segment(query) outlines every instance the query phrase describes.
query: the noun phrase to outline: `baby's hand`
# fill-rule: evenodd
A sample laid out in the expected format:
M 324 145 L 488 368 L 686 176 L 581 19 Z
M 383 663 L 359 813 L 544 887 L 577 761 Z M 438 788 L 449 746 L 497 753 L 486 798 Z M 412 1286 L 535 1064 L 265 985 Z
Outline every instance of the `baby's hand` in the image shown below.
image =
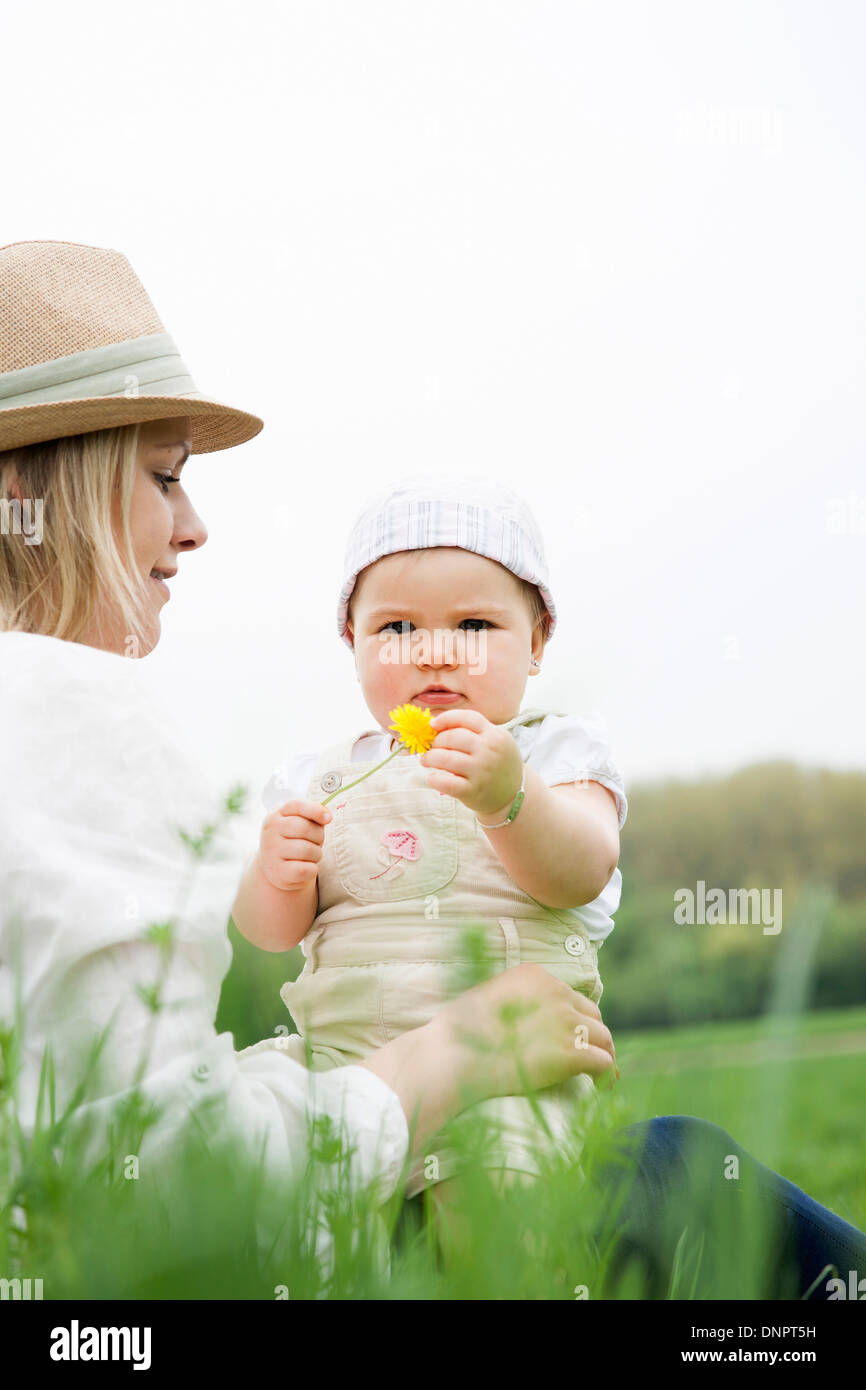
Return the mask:
M 431 719 L 431 726 L 436 734 L 434 745 L 420 759 L 422 766 L 431 771 L 427 781 L 431 789 L 454 796 L 477 815 L 491 816 L 508 811 L 520 787 L 523 774 L 523 760 L 512 733 L 493 724 L 475 710 L 456 708 L 442 711 Z
M 330 810 L 317 802 L 295 799 L 287 802 L 264 820 L 260 839 L 259 862 L 264 876 L 274 887 L 287 892 L 298 891 L 317 879 L 324 838 L 324 827 L 333 819 Z

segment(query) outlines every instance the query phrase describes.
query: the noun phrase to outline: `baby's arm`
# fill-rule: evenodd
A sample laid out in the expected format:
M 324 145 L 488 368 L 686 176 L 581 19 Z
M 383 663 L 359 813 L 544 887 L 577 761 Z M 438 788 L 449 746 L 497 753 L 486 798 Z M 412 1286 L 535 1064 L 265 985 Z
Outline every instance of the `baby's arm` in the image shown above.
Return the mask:
M 331 821 L 331 812 L 319 803 L 292 799 L 264 820 L 259 851 L 243 876 L 232 913 L 233 919 L 241 934 L 261 949 L 276 952 L 289 950 L 300 942 L 311 926 L 318 910 L 318 864 L 321 859 L 325 825 Z
M 556 908 L 573 908 L 595 900 L 609 882 L 619 859 L 619 826 L 614 796 L 602 784 L 591 781 L 548 786 L 532 768 L 526 767 L 526 799 L 514 821 L 503 828 L 485 830 L 496 855 L 514 881 L 538 901 Z
M 614 796 L 601 784 L 592 780 L 548 786 L 533 767 L 524 764 L 513 735 L 472 710 L 453 709 L 440 712 L 430 721 L 437 736 L 432 747 L 420 757 L 421 766 L 430 771 L 428 783 L 434 791 L 455 796 L 474 811 L 496 855 L 513 881 L 536 901 L 554 908 L 572 908 L 594 901 L 610 881 L 619 859 L 619 823 Z M 525 774 L 525 798 L 511 823 L 501 825 L 506 818 Z

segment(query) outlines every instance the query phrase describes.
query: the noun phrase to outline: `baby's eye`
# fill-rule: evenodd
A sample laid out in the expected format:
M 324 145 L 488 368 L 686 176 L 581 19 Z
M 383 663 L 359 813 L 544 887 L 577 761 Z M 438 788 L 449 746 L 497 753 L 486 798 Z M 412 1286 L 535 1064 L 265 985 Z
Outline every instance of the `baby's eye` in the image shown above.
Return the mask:
M 379 631 L 384 631 L 390 628 L 398 629 L 402 631 L 411 629 L 415 626 L 408 620 L 392 620 L 383 626 Z M 463 619 L 460 625 L 462 626 L 467 623 L 480 624 L 487 627 L 493 626 L 488 620 L 482 619 Z
M 385 631 L 390 628 L 396 628 L 401 630 L 401 632 L 405 629 L 411 629 L 413 625 L 409 620 L 394 620 L 385 624 L 379 631 Z

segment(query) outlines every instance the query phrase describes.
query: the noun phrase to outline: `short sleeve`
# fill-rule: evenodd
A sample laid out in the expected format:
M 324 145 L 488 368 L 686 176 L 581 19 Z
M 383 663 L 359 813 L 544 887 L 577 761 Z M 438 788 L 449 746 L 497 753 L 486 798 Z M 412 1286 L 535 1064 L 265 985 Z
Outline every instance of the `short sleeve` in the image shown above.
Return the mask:
M 319 755 L 317 751 L 306 751 L 294 755 L 274 769 L 263 790 L 262 801 L 266 811 L 270 814 L 291 799 L 307 799 L 310 780 L 314 772 Z
M 526 760 L 548 785 L 587 780 L 596 781 L 610 790 L 615 798 L 620 829 L 626 821 L 627 801 L 623 780 L 611 758 L 606 725 L 599 716 L 562 715 L 549 714 L 534 728 L 526 726 L 515 728 L 519 744 L 521 733 L 526 741 L 521 749 Z

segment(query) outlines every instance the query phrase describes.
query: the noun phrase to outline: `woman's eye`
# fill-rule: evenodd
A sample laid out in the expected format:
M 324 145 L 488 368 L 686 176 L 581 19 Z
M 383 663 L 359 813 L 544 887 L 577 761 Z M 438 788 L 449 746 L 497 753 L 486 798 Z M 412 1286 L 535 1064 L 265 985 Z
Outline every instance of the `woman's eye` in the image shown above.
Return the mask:
M 180 480 L 170 475 L 160 474 L 158 473 L 154 475 L 164 495 L 168 495 L 170 485 L 178 483 Z

